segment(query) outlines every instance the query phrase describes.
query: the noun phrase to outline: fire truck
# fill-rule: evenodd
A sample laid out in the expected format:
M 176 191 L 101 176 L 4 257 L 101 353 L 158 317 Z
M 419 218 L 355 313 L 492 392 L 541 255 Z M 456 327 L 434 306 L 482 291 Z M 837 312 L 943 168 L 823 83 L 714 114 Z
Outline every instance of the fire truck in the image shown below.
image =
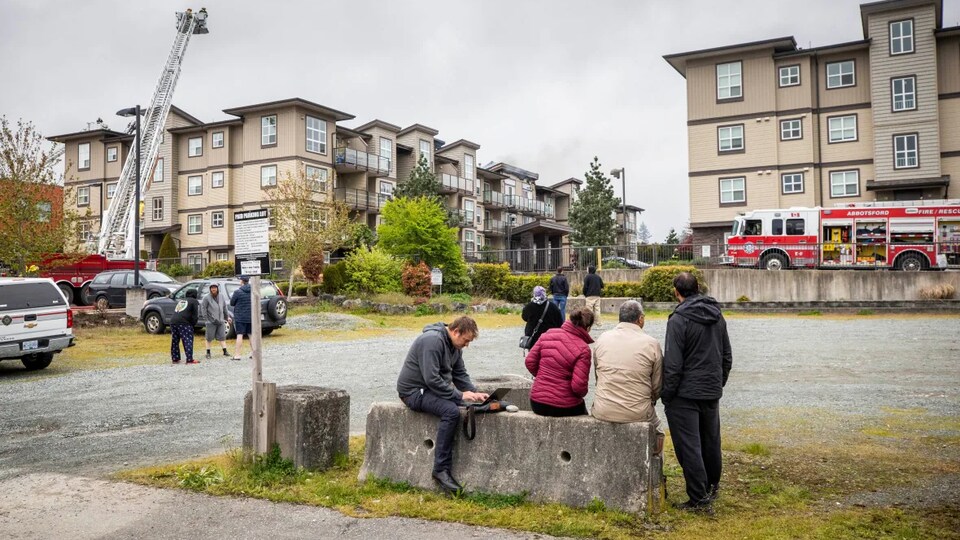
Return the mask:
M 40 276 L 52 279 L 63 293 L 69 303 L 77 305 L 91 305 L 93 300 L 89 295 L 89 285 L 96 275 L 102 272 L 110 270 L 130 270 L 134 268 L 134 260 L 111 260 L 99 254 L 92 254 L 75 261 L 64 255 L 54 255 L 44 260 L 40 266 Z M 140 268 L 145 269 L 147 265 L 141 260 Z
M 735 266 L 777 270 L 791 268 L 895 269 L 905 271 L 917 271 L 960 266 L 960 199 L 949 200 L 887 201 L 840 204 L 830 208 L 819 207 L 760 210 L 744 213 L 736 218 L 721 263 Z

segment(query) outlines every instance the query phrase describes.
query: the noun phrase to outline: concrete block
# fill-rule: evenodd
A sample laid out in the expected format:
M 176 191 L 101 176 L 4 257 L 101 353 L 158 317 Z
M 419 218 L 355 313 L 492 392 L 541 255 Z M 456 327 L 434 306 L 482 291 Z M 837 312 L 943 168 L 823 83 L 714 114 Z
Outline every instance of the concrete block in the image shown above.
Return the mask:
M 530 392 L 533 381 L 525 377 L 518 375 L 503 375 L 495 377 L 478 377 L 473 379 L 474 384 L 476 385 L 479 392 L 490 393 L 500 388 L 509 388 L 510 390 L 503 399 L 518 407 L 521 410 L 531 410 L 530 399 Z
M 662 504 L 662 462 L 654 453 L 656 441 L 655 429 L 648 423 L 618 424 L 603 422 L 588 416 L 557 418 L 536 416 L 531 411 L 477 415 L 477 437 L 469 442 L 458 432 L 454 444 L 453 474 L 471 491 L 501 494 L 527 493 L 530 500 L 542 502 L 552 501 L 583 508 L 595 499 L 603 501 L 607 507 L 632 512 L 658 512 Z M 438 419 L 426 414 L 413 412 L 401 403 L 382 402 L 372 404 L 366 423 L 366 455 L 358 479 L 383 478 L 428 489 L 437 489 L 431 476 Z
M 310 469 L 324 469 L 332 466 L 338 454 L 346 455 L 349 451 L 349 395 L 345 390 L 302 385 L 277 386 L 276 411 L 276 439 L 282 456 L 293 461 L 295 465 Z M 243 447 L 246 452 L 252 449 L 252 392 L 247 392 L 244 400 Z
M 141 288 L 131 288 L 126 290 L 125 303 L 125 314 L 130 317 L 139 318 L 141 309 L 146 300 L 146 291 Z

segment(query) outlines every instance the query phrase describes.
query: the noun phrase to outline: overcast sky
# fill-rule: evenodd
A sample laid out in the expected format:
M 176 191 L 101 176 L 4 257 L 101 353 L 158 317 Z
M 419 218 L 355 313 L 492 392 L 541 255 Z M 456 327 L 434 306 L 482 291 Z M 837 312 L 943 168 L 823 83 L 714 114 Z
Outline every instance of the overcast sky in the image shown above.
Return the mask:
M 595 154 L 605 169 L 627 168 L 626 202 L 647 209 L 642 217 L 657 240 L 689 222 L 684 80 L 661 58 L 665 54 L 791 35 L 805 48 L 862 39 L 858 0 L 742 0 L 738 1 L 694 0 L 471 0 L 309 1 L 207 0 L 210 34 L 192 38 L 173 103 L 206 122 L 227 118 L 221 109 L 297 96 L 355 115 L 351 128 L 376 117 L 403 126 L 417 122 L 436 128 L 447 143 L 463 137 L 481 145 L 477 162 L 504 161 L 540 174 L 540 184 L 549 185 L 571 176 L 582 177 Z M 174 36 L 174 12 L 203 6 L 182 1 L 83 0 L 0 0 L 0 114 L 32 121 L 46 135 L 76 131 L 100 117 L 117 130 L 126 126 L 114 111 L 138 103 L 147 106 Z M 958 25 L 960 0 L 946 0 L 944 26 Z

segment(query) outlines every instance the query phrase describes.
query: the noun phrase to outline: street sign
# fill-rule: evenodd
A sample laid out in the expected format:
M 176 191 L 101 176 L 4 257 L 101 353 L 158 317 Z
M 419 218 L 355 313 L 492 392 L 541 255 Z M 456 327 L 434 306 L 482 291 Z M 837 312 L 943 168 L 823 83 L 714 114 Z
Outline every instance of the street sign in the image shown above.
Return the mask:
M 443 275 L 442 271 L 438 268 L 431 269 L 431 286 L 441 286 L 443 282 Z
M 240 211 L 234 213 L 235 273 L 242 275 L 254 275 L 269 274 L 270 270 L 269 253 L 269 216 L 267 208 L 258 210 Z

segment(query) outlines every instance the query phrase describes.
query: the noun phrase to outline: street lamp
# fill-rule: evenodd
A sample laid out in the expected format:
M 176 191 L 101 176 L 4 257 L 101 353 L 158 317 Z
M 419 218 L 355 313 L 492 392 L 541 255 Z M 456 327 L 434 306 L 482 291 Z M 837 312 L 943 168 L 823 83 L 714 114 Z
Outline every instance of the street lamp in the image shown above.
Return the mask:
M 135 160 L 136 169 L 135 184 L 134 214 L 132 218 L 134 219 L 134 288 L 140 288 L 139 274 L 140 254 L 140 231 L 141 167 L 141 122 L 140 118 L 143 113 L 140 106 L 137 105 L 131 108 L 122 109 L 117 112 L 117 116 L 126 117 L 135 116 L 135 145 L 136 149 Z
M 507 218 L 507 257 L 510 263 L 510 267 L 513 268 L 512 251 L 512 226 L 515 222 L 516 216 L 510 214 Z
M 626 223 L 625 194 L 625 168 L 616 168 L 611 171 L 611 175 L 622 180 L 622 224 L 624 232 L 624 238 L 626 238 Z

